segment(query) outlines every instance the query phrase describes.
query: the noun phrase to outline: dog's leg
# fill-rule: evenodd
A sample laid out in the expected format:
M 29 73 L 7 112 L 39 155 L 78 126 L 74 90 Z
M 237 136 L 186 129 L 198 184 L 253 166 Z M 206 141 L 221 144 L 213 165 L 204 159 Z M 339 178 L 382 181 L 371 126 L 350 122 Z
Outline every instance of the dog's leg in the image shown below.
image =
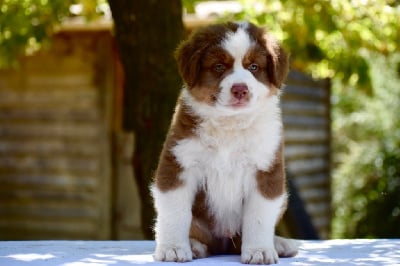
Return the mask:
M 192 260 L 192 255 L 191 246 L 189 240 L 189 233 L 192 217 L 192 212 L 193 194 L 187 185 L 183 185 L 178 188 L 165 192 L 160 191 L 155 187 L 153 187 L 153 195 L 157 212 L 157 219 L 155 228 L 156 248 L 154 258 L 159 261 L 166 261 L 183 262 Z
M 272 264 L 278 262 L 278 254 L 274 246 L 274 232 L 276 223 L 281 213 L 283 205 L 286 199 L 286 195 L 282 195 L 273 199 L 269 199 L 263 196 L 257 191 L 256 191 L 250 195 L 245 202 L 242 233 L 242 247 L 241 262 L 249 264 Z

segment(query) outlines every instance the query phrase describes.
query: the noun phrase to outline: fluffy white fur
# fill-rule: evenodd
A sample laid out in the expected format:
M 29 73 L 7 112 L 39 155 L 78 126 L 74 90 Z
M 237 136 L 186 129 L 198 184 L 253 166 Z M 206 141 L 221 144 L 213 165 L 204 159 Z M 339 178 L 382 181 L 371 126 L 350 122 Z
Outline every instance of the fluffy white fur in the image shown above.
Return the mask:
M 163 193 L 154 187 L 152 190 L 158 217 L 156 225 L 156 233 L 157 247 L 154 255 L 156 260 L 163 261 L 175 261 L 182 262 L 192 260 L 192 253 L 189 240 L 189 233 L 192 215 L 191 210 L 195 191 L 188 185 L 169 192 Z
M 274 248 L 274 228 L 284 202 L 286 194 L 274 199 L 263 198 L 258 189 L 255 174 L 257 169 L 267 170 L 273 161 L 282 137 L 282 129 L 278 96 L 270 96 L 268 87 L 259 81 L 247 70 L 242 67 L 242 58 L 252 44 L 246 32 L 240 27 L 236 33 L 228 35 L 222 46 L 235 58 L 234 71 L 221 82 L 221 92 L 215 106 L 196 101 L 185 88 L 183 92 L 183 100 L 203 121 L 199 124 L 193 137 L 181 140 L 173 147 L 172 151 L 183 170 L 179 178 L 183 181 L 183 185 L 176 189 L 163 193 L 153 186 L 153 194 L 158 215 L 155 229 L 157 245 L 155 256 L 156 260 L 177 261 L 188 261 L 192 259 L 191 245 L 198 253 L 205 253 L 205 248 L 197 241 L 189 242 L 189 232 L 192 215 L 191 210 L 195 194 L 200 188 L 206 191 L 209 206 L 216 220 L 215 235 L 231 237 L 242 230 L 242 263 L 277 263 L 279 250 Z M 248 106 L 236 109 L 229 106 L 229 101 L 232 96 L 230 90 L 234 83 L 246 83 L 249 89 L 250 99 Z M 281 238 L 275 238 L 275 242 L 281 245 L 287 244 Z
M 252 193 L 245 202 L 245 212 L 243 216 L 242 241 L 242 250 L 241 259 L 243 263 L 258 264 L 269 264 L 278 262 L 278 254 L 275 249 L 273 239 L 274 239 L 275 227 L 280 211 L 285 200 L 286 194 L 272 200 L 268 200 L 258 193 Z

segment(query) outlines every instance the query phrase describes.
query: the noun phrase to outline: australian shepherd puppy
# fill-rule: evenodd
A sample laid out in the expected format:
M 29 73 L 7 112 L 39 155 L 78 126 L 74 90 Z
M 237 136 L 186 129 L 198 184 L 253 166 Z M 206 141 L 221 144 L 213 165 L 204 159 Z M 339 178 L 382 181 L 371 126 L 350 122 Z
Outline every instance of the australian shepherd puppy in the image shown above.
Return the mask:
M 288 72 L 288 58 L 276 40 L 260 28 L 250 23 L 228 23 L 209 26 L 198 30 L 178 47 L 176 54 L 179 71 L 185 83 L 161 154 L 152 189 L 157 215 L 155 228 L 156 246 L 155 260 L 184 262 L 214 254 L 241 253 L 241 262 L 252 264 L 276 264 L 279 256 L 294 256 L 297 252 L 296 241 L 275 236 L 275 227 L 286 207 L 287 196 L 285 186 L 282 127 L 279 99 L 280 88 Z

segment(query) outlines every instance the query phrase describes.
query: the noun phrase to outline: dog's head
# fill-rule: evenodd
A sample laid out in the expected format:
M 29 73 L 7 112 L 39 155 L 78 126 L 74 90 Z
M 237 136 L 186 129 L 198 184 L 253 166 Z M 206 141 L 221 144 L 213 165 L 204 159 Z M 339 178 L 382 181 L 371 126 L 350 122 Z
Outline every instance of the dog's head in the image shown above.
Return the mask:
M 209 107 L 215 107 L 226 113 L 236 113 L 251 109 L 260 104 L 267 98 L 277 94 L 288 72 L 288 58 L 282 48 L 272 36 L 266 33 L 260 28 L 250 23 L 227 23 L 213 25 L 199 29 L 178 47 L 176 54 L 179 70 L 186 85 L 187 90 L 195 101 Z

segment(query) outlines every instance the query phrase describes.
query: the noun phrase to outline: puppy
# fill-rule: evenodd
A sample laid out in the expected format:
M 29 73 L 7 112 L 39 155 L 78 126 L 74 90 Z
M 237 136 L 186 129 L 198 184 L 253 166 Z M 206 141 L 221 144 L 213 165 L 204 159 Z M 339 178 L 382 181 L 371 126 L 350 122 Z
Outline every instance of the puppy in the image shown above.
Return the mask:
M 287 196 L 285 186 L 283 151 L 282 126 L 279 103 L 279 91 L 288 71 L 288 58 L 275 39 L 253 24 L 247 23 L 227 23 L 209 26 L 198 30 L 178 47 L 176 54 L 179 71 L 185 83 L 160 157 L 152 190 L 157 216 L 155 228 L 156 247 L 155 260 L 184 262 L 214 254 L 241 253 L 241 262 L 251 264 L 276 264 L 279 256 L 293 256 L 298 252 L 295 241 L 274 236 L 275 227 L 286 207 Z

